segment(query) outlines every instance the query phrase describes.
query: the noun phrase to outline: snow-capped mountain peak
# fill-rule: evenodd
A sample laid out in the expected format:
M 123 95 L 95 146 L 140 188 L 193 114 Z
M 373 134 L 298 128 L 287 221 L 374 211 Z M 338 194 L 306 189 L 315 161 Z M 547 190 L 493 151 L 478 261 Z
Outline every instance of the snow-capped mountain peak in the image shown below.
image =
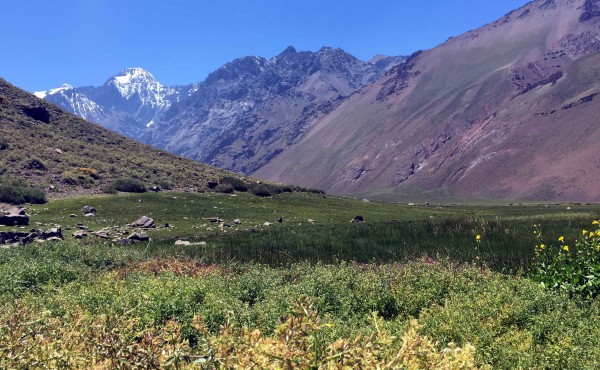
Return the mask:
M 155 79 L 151 73 L 141 68 L 127 68 L 120 73 L 114 76 L 106 82 L 105 86 L 114 86 L 125 99 L 129 99 L 136 94 L 138 94 L 143 104 L 159 105 L 167 89 Z
M 62 91 L 68 90 L 72 90 L 73 88 L 74 87 L 66 83 L 56 88 L 49 90 L 34 92 L 34 95 L 38 97 L 39 98 L 44 99 L 46 96 L 55 94 Z

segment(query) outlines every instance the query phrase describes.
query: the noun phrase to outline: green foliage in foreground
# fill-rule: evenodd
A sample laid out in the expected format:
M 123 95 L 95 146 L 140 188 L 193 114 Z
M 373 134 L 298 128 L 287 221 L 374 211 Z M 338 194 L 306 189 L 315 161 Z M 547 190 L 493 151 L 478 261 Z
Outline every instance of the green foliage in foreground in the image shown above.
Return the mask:
M 147 193 L 143 194 L 67 199 L 30 209 L 32 222 L 57 223 L 73 229 L 82 221 L 93 230 L 132 222 L 144 214 L 173 227 L 148 230 L 153 242 L 132 246 L 118 246 L 92 239 L 54 244 L 31 245 L 0 251 L 0 368 L 57 368 L 101 366 L 112 368 L 173 366 L 197 366 L 188 361 L 202 360 L 205 368 L 242 366 L 251 352 L 265 367 L 276 366 L 271 354 L 336 367 L 344 356 L 374 366 L 406 358 L 407 342 L 415 351 L 444 362 L 440 354 L 462 354 L 466 363 L 475 362 L 479 368 L 588 369 L 600 367 L 600 304 L 597 296 L 585 299 L 564 289 L 551 290 L 525 277 L 536 268 L 541 248 L 534 232 L 536 223 L 547 240 L 575 240 L 597 215 L 597 207 L 580 205 L 480 207 L 476 206 L 411 207 L 395 204 L 370 203 L 311 194 L 288 193 L 265 199 L 241 192 L 235 198 L 227 194 Z M 207 221 L 206 217 L 240 218 L 243 223 L 226 228 Z M 99 210 L 96 218 L 72 217 L 87 203 Z M 175 246 L 177 238 L 206 244 Z M 298 302 L 312 302 L 303 313 L 297 314 Z M 359 213 L 367 222 L 358 224 L 348 222 Z M 587 232 L 583 241 L 593 241 L 596 233 Z M 576 244 L 568 243 L 572 253 Z
M 181 326 L 181 339 L 193 356 L 205 356 L 211 351 L 206 346 L 206 335 L 216 335 L 224 324 L 239 328 L 258 329 L 267 336 L 273 334 L 280 318 L 289 315 L 293 302 L 310 296 L 324 326 L 318 335 L 321 343 L 332 343 L 341 338 L 351 338 L 374 333 L 372 312 L 381 318 L 380 328 L 394 336 L 401 337 L 413 319 L 419 319 L 419 333 L 428 336 L 442 348 L 452 342 L 459 346 L 473 345 L 476 350 L 475 359 L 480 366 L 488 364 L 496 368 L 595 368 L 600 354 L 600 306 L 597 301 L 582 302 L 545 289 L 528 280 L 492 272 L 480 267 L 443 262 L 416 261 L 404 264 L 370 265 L 351 264 L 323 265 L 295 264 L 285 268 L 273 268 L 262 265 L 236 264 L 229 266 L 206 265 L 186 258 L 142 258 L 139 253 L 125 249 L 81 248 L 68 242 L 52 246 L 35 246 L 0 252 L 0 273 L 3 307 L 0 320 L 5 323 L 20 308 L 40 313 L 47 324 L 54 318 L 67 322 L 80 314 L 92 320 L 105 318 L 111 321 L 114 329 L 129 333 L 123 340 L 133 343 L 138 333 L 149 328 L 160 328 L 171 319 Z M 6 352 L 11 345 L 9 333 L 0 330 L 0 351 Z M 206 334 L 194 324 L 199 320 L 206 329 Z M 401 341 L 388 344 L 399 350 Z M 80 340 L 92 335 L 84 331 Z
M 535 230 L 539 242 L 535 249 L 535 256 L 532 268 L 532 276 L 534 280 L 538 281 L 545 287 L 563 290 L 572 295 L 577 295 L 589 298 L 597 297 L 600 293 L 600 221 L 594 220 L 590 231 L 583 229 L 581 235 L 570 243 L 563 235 L 558 238 L 559 245 L 547 245 L 543 243 L 543 238 L 541 230 Z

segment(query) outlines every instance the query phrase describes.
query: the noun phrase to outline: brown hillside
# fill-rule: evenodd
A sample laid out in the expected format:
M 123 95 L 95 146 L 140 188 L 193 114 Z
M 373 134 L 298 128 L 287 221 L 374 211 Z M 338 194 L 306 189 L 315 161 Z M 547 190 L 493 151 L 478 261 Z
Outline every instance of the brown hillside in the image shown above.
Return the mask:
M 302 141 L 286 150 L 272 162 L 256 172 L 257 176 L 320 188 L 339 194 L 370 193 L 386 198 L 397 198 L 416 193 L 436 192 L 464 197 L 541 199 L 600 201 L 600 46 L 600 2 L 593 0 L 536 0 L 491 24 L 451 39 L 436 48 L 416 54 L 404 64 L 394 68 L 381 79 L 353 96 L 324 118 L 314 122 L 311 129 Z
M 187 159 L 175 156 L 123 137 L 82 119 L 28 93 L 0 79 L 0 178 L 24 178 L 30 183 L 56 193 L 89 192 L 99 192 L 101 188 L 118 178 L 135 178 L 149 185 L 157 184 L 178 187 L 203 188 L 208 179 L 217 179 L 230 173 Z

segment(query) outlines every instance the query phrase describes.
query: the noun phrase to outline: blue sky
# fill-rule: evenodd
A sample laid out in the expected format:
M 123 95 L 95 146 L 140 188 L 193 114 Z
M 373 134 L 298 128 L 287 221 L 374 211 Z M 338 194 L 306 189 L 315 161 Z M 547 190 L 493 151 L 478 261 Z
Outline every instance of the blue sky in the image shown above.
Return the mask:
M 525 4 L 528 0 L 432 0 L 418 1 L 396 0 L 209 0 L 0 0 L 0 77 L 28 91 L 45 90 L 67 82 L 75 86 L 100 85 L 111 76 L 128 67 L 141 67 L 150 71 L 162 84 L 173 85 L 202 81 L 207 74 L 235 58 L 250 55 L 273 57 L 290 45 L 299 50 L 317 51 L 321 46 L 340 47 L 365 61 L 377 53 L 392 55 L 406 55 L 420 49 L 432 48 L 450 37 L 484 25 Z

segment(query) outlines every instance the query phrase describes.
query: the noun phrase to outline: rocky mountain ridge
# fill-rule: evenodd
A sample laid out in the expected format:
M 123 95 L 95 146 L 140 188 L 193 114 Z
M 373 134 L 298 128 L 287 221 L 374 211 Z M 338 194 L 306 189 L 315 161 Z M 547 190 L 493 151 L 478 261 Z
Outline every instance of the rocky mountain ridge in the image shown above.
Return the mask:
M 63 87 L 35 94 L 102 126 L 162 149 L 207 163 L 245 173 L 258 169 L 300 138 L 308 128 L 307 123 L 333 109 L 346 97 L 378 78 L 393 65 L 403 62 L 404 58 L 379 56 L 375 64 L 364 62 L 337 48 L 324 47 L 316 52 L 298 52 L 294 47 L 290 47 L 271 59 L 251 56 L 237 59 L 212 72 L 203 82 L 180 87 L 167 87 L 161 84 L 148 72 L 140 68 L 129 68 L 114 76 L 101 87 Z

